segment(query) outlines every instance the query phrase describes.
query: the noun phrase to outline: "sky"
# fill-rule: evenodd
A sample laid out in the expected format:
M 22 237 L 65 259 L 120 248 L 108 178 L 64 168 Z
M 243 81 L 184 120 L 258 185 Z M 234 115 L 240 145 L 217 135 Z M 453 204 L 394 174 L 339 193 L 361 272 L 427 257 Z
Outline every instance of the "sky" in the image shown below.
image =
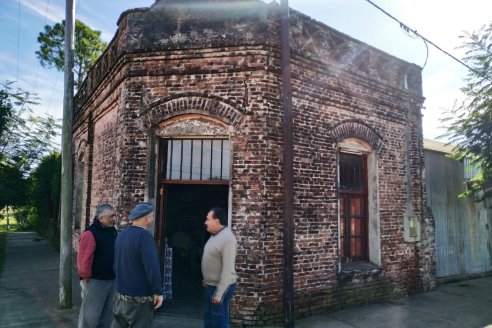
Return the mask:
M 423 67 L 423 92 L 426 99 L 422 110 L 424 138 L 434 139 L 443 133 L 439 119 L 443 117 L 443 112 L 453 107 L 455 103 L 464 99 L 459 89 L 464 86 L 467 69 L 429 44 L 428 53 L 423 40 L 408 35 L 400 26 L 365 0 L 289 0 L 290 7 L 307 15 L 352 37 L 416 65 Z M 50 114 L 61 119 L 63 114 L 63 73 L 41 67 L 34 52 L 38 49 L 37 36 L 46 24 L 52 25 L 65 17 L 65 0 L 0 0 L 0 83 L 7 81 L 17 81 L 17 86 L 24 90 L 37 93 L 40 104 L 33 108 L 36 115 Z M 464 32 L 473 32 L 492 22 L 492 0 L 372 0 L 379 6 L 417 32 L 461 60 L 465 51 L 458 47 L 462 45 Z M 155 0 L 76 0 L 76 17 L 94 29 L 101 31 L 103 41 L 109 42 L 117 29 L 116 22 L 123 11 L 133 8 L 147 7 L 153 4 Z

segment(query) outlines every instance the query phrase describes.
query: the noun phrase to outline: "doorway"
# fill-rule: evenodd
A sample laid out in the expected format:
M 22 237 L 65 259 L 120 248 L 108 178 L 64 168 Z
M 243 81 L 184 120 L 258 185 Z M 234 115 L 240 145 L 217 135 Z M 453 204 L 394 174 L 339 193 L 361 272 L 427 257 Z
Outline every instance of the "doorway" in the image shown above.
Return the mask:
M 220 207 L 228 211 L 229 187 L 229 162 L 230 154 L 229 140 L 216 138 L 212 139 L 180 139 L 171 138 L 160 140 L 159 149 L 159 196 L 158 218 L 156 222 L 156 241 L 158 245 L 163 275 L 164 292 L 166 300 L 160 312 L 191 317 L 202 317 L 204 308 L 204 288 L 202 287 L 201 258 L 204 246 L 209 237 L 209 233 L 205 229 L 204 224 L 207 213 L 212 207 Z
M 220 185 L 185 185 L 177 184 L 165 186 L 165 199 L 164 203 L 165 215 L 164 247 L 172 250 L 172 257 L 167 259 L 170 263 L 172 272 L 163 273 L 171 276 L 170 286 L 172 298 L 165 303 L 164 312 L 169 312 L 191 316 L 202 316 L 204 306 L 201 267 L 201 258 L 204 246 L 210 235 L 204 228 L 205 217 L 212 207 L 221 207 L 227 210 L 228 196 L 228 186 Z

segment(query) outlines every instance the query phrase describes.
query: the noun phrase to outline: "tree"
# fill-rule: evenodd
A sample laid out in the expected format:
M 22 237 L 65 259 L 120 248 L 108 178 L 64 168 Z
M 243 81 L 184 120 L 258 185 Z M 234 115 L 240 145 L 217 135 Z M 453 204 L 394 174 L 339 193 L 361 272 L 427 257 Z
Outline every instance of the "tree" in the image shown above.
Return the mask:
M 27 201 L 27 181 L 23 174 L 18 167 L 4 164 L 0 164 L 0 208 L 4 208 L 6 206 L 14 207 L 24 205 Z
M 39 216 L 43 218 L 52 218 L 56 221 L 58 217 L 60 198 L 60 186 L 61 164 L 61 155 L 57 151 L 42 158 L 39 165 L 34 169 L 30 177 L 31 181 L 30 199 L 32 200 L 33 205 L 36 209 Z
M 36 98 L 28 92 L 19 89 L 14 91 L 10 82 L 7 82 L 0 85 L 0 112 L 9 112 L 5 117 L 0 134 L 0 163 L 12 167 L 16 167 L 23 175 L 27 175 L 35 165 L 37 165 L 44 154 L 51 152 L 58 147 L 52 140 L 59 135 L 60 126 L 58 120 L 49 115 L 45 117 L 33 116 L 31 106 L 36 104 Z
M 5 164 L 0 164 L 0 209 L 3 209 L 5 207 L 16 207 L 21 206 L 26 204 L 28 199 L 28 194 L 27 179 L 23 176 L 23 172 L 20 171 L 19 167 L 11 165 Z
M 6 130 L 8 122 L 10 121 L 12 113 L 12 105 L 10 102 L 9 95 L 6 91 L 2 90 L 0 90 L 0 141 L 3 137 L 4 131 Z
M 38 166 L 42 159 L 47 153 L 51 153 L 57 146 L 52 140 L 59 135 L 60 124 L 51 116 L 41 117 L 33 116 L 31 106 L 36 105 L 36 97 L 21 89 L 14 89 L 11 82 L 4 82 L 0 87 L 0 209 L 7 208 L 7 214 L 10 208 L 26 207 L 29 202 L 29 176 L 34 167 Z
M 20 89 L 13 91 L 11 82 L 6 82 L 0 85 L 0 209 L 6 207 L 8 214 L 9 208 L 23 206 L 28 202 L 28 186 L 27 177 L 32 169 L 40 160 L 43 155 L 55 148 L 52 139 L 58 135 L 59 125 L 53 117 L 33 117 L 30 106 L 36 104 L 34 96 Z
M 39 164 L 32 172 L 29 178 L 30 187 L 29 194 L 30 208 L 28 212 L 23 215 L 23 222 L 20 222 L 23 227 L 28 227 L 35 230 L 58 246 L 59 236 L 58 218 L 60 202 L 60 192 L 61 186 L 60 182 L 61 170 L 61 156 L 57 151 L 45 156 L 41 159 Z
M 75 79 L 75 86 L 78 90 L 83 82 L 90 68 L 108 45 L 100 39 L 101 32 L 92 29 L 81 21 L 76 20 L 75 27 L 75 55 L 74 59 Z M 39 33 L 38 40 L 40 47 L 36 54 L 42 66 L 49 68 L 55 68 L 60 71 L 63 71 L 64 63 L 64 38 L 65 20 L 61 23 L 57 23 L 52 26 L 46 25 L 43 32 Z
M 28 194 L 27 181 L 18 167 L 2 163 L 0 163 L 0 209 L 6 208 L 6 214 L 7 230 L 10 230 L 10 209 L 13 207 L 18 207 L 24 205 L 28 202 Z
M 466 79 L 467 84 L 462 90 L 466 97 L 465 101 L 459 106 L 449 111 L 443 122 L 447 127 L 447 131 L 444 136 L 448 138 L 451 144 L 457 145 L 457 150 L 453 157 L 460 160 L 468 157 L 474 166 L 481 167 L 481 171 L 478 176 L 470 181 L 471 192 L 479 191 L 487 180 L 492 179 L 492 23 L 487 27 L 482 27 L 479 31 L 465 34 L 465 43 L 460 47 L 467 50 L 464 60 L 471 68 Z

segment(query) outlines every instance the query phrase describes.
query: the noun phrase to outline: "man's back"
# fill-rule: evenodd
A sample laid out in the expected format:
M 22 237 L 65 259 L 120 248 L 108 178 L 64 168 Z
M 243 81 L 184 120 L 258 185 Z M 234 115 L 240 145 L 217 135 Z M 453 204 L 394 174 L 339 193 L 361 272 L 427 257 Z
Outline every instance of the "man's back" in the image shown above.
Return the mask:
M 130 226 L 120 233 L 116 241 L 114 266 L 116 274 L 116 289 L 119 293 L 130 296 L 149 296 L 153 295 L 160 290 L 160 271 L 158 266 L 156 246 L 152 236 L 147 230 L 139 227 Z

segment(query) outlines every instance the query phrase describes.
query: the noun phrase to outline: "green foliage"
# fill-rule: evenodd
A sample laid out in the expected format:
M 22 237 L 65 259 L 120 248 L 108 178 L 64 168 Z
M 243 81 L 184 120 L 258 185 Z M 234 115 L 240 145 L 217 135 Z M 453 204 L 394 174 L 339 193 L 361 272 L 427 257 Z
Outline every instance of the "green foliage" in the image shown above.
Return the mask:
M 16 221 L 18 228 L 18 230 L 25 231 L 30 231 L 34 230 L 32 227 L 30 214 L 33 210 L 29 203 L 24 206 L 17 208 L 16 207 L 15 214 Z
M 107 43 L 102 42 L 100 37 L 101 32 L 92 29 L 81 21 L 76 20 L 75 27 L 75 54 L 74 59 L 75 85 L 78 90 L 83 82 L 90 68 L 107 46 Z M 46 25 L 43 32 L 39 33 L 38 40 L 40 47 L 36 54 L 42 66 L 49 68 L 55 68 L 60 71 L 63 71 L 65 54 L 64 43 L 64 37 L 65 20 L 52 26 Z
M 466 100 L 460 105 L 452 109 L 442 121 L 448 127 L 445 135 L 451 143 L 457 145 L 457 150 L 453 157 L 460 160 L 466 158 L 470 158 L 473 165 L 481 167 L 481 173 L 469 183 L 472 193 L 480 190 L 484 182 L 492 178 L 492 22 L 488 27 L 484 27 L 477 32 L 464 35 L 465 41 L 462 47 L 467 50 L 464 60 L 471 68 L 466 79 L 467 84 L 462 90 L 466 96 Z
M 9 222 L 7 226 L 7 219 L 5 213 L 4 214 L 3 219 L 0 219 L 0 234 L 6 232 L 13 232 L 22 231 L 22 227 L 18 224 L 16 217 L 12 216 L 12 214 L 9 215 Z
M 61 157 L 59 153 L 53 153 L 44 157 L 38 167 L 33 172 L 31 176 L 31 199 L 38 215 L 43 218 L 58 218 L 60 199 L 60 185 L 61 163 Z
M 0 108 L 1 112 L 8 111 L 8 115 L 0 115 L 2 119 L 0 145 L 0 209 L 8 206 L 15 209 L 16 219 L 21 229 L 31 229 L 38 230 L 42 234 L 56 239 L 60 186 L 60 176 L 59 154 L 53 154 L 54 149 L 59 147 L 51 141 L 59 134 L 60 125 L 52 116 L 42 117 L 33 116 L 30 106 L 35 104 L 35 97 L 20 89 L 14 90 L 11 83 L 0 84 Z M 48 152 L 52 154 L 44 157 Z
M 27 181 L 24 177 L 18 166 L 16 166 L 5 164 L 0 164 L 0 210 L 6 206 L 14 207 L 18 207 L 27 204 L 27 190 Z
M 9 110 L 8 118 L 5 121 L 4 129 L 0 139 L 0 162 L 9 166 L 15 166 L 25 175 L 31 171 L 32 167 L 38 164 L 41 157 L 45 154 L 59 147 L 53 143 L 53 139 L 59 135 L 60 126 L 58 120 L 48 114 L 46 117 L 33 116 L 31 106 L 36 104 L 36 98 L 28 92 L 19 89 L 14 91 L 12 87 L 12 83 L 7 82 L 0 85 L 0 91 L 4 98 L 2 104 L 1 111 L 5 108 Z
M 11 119 L 12 113 L 12 103 L 11 105 L 9 94 L 4 90 L 0 90 L 0 140 L 3 139 L 4 135 L 4 131 L 5 131 L 8 125 L 8 123 Z
M 59 233 L 58 220 L 60 201 L 60 195 L 61 161 L 61 157 L 59 153 L 55 152 L 42 158 L 40 163 L 32 172 L 30 178 L 30 204 L 22 210 L 17 212 L 17 216 L 21 218 L 20 223 L 23 229 L 29 229 L 37 231 L 38 233 L 49 240 L 56 246 L 59 240 Z

